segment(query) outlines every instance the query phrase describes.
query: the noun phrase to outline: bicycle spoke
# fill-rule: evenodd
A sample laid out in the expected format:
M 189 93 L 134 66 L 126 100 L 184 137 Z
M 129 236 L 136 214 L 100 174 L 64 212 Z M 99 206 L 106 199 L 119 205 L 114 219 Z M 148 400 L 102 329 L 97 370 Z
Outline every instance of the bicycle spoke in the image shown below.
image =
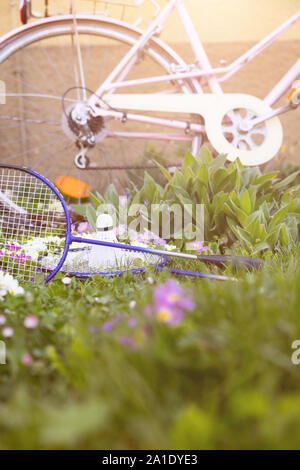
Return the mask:
M 95 121 L 96 145 L 89 147 L 87 153 L 91 166 L 107 167 L 118 166 L 124 170 L 108 170 L 99 174 L 92 171 L 85 172 L 74 166 L 74 159 L 81 144 L 81 135 L 72 118 L 71 112 L 79 100 L 82 90 L 75 90 L 73 86 L 80 85 L 95 92 L 136 42 L 137 33 L 128 33 L 122 28 L 96 18 L 92 24 L 76 19 L 78 28 L 72 29 L 73 19 L 60 19 L 48 20 L 44 32 L 42 27 L 38 29 L 34 23 L 23 31 L 25 47 L 20 48 L 21 41 L 10 46 L 10 53 L 4 54 L 5 60 L 1 65 L 1 76 L 7 83 L 7 103 L 2 109 L 0 116 L 1 147 L 5 160 L 35 168 L 54 182 L 58 175 L 68 175 L 89 180 L 89 185 L 103 192 L 109 182 L 114 182 L 118 189 L 123 191 L 133 173 L 125 170 L 145 160 L 151 162 L 158 156 L 163 156 L 167 161 L 173 158 L 177 144 L 162 138 L 165 131 L 171 136 L 168 129 L 151 124 L 129 122 L 124 124 L 106 117 L 100 127 Z M 118 78 L 122 81 L 128 74 L 128 79 L 149 77 L 149 72 L 160 75 L 169 72 L 173 58 L 168 58 L 169 53 L 153 43 L 150 49 L 145 49 L 138 60 L 134 59 Z M 155 84 L 154 88 L 150 85 L 146 92 L 157 93 L 170 93 L 189 90 L 188 83 L 183 81 Z M 174 131 L 173 137 L 184 141 L 181 145 L 189 145 L 192 139 Z M 142 173 L 137 171 L 135 177 L 138 185 L 141 180 Z M 134 91 L 145 90 L 144 86 Z M 57 23 L 64 26 L 57 29 Z M 105 132 L 111 137 L 106 139 Z M 56 30 L 61 31 L 56 37 Z

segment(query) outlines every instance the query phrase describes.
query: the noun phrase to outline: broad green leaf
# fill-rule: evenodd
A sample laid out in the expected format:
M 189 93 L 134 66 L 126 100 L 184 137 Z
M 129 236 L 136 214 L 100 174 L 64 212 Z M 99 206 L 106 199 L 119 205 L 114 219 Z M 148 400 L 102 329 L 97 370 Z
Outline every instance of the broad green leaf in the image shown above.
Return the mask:
M 86 216 L 89 223 L 93 229 L 94 230 L 96 231 L 96 224 L 97 216 L 96 212 L 91 206 L 87 206 L 86 212 Z
M 183 165 L 183 169 L 192 168 L 196 161 L 196 160 L 192 153 L 188 151 L 185 156 L 184 158 Z
M 119 206 L 119 196 L 117 191 L 116 190 L 114 185 L 112 184 L 110 184 L 107 189 L 105 195 L 106 202 L 110 203 L 114 205 L 117 210 Z
M 228 176 L 229 176 L 227 170 L 223 168 L 218 168 L 211 177 L 212 184 L 213 190 L 216 194 L 223 186 L 222 184 L 225 180 L 225 183 Z
M 80 215 L 84 217 L 86 217 L 86 213 L 88 205 L 89 204 L 72 204 L 72 210 Z
M 225 163 L 227 159 L 227 155 L 225 154 L 221 154 L 214 158 L 213 160 L 209 166 L 209 172 L 212 176 L 217 170 L 221 169 L 225 169 L 226 172 L 228 172 L 228 170 L 224 168 Z
M 199 153 L 199 157 L 198 157 L 202 164 L 204 164 L 209 165 L 213 160 L 212 154 L 211 153 L 208 148 L 204 145 L 201 148 Z
M 203 165 L 198 169 L 197 174 L 197 178 L 202 182 L 207 185 L 209 181 L 209 176 L 208 169 L 207 165 Z
M 280 171 L 273 171 L 275 172 L 268 173 L 264 175 L 260 176 L 255 179 L 255 184 L 258 185 L 263 184 L 268 181 L 272 181 L 275 177 L 276 178 L 279 172 Z
M 285 224 L 283 222 L 280 227 L 280 232 L 279 237 L 282 245 L 288 247 L 289 243 L 289 237 L 287 228 Z
M 250 215 L 252 211 L 251 202 L 248 190 L 246 190 L 241 196 L 239 201 L 241 209 L 248 215 Z
M 145 196 L 149 203 L 152 203 L 155 197 L 156 192 L 160 193 L 161 188 L 160 187 L 155 181 L 150 174 L 146 172 L 145 175 L 144 180 L 144 184 L 143 188 Z

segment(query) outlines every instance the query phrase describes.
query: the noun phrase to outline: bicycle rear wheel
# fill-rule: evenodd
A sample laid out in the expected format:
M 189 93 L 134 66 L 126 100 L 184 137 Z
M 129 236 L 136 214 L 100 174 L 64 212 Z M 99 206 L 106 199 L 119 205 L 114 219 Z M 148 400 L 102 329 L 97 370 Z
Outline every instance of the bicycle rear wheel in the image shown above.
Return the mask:
M 0 144 L 2 161 L 6 163 L 22 165 L 38 171 L 54 181 L 61 175 L 75 177 L 86 182 L 93 188 L 103 191 L 109 183 L 114 183 L 120 191 L 124 190 L 131 178 L 137 185 L 142 178 L 143 169 L 133 171 L 128 168 L 151 165 L 154 159 L 160 159 L 164 162 L 180 162 L 184 153 L 191 145 L 193 140 L 184 135 L 184 131 L 171 131 L 174 135 L 174 141 L 124 138 L 120 136 L 120 132 L 164 132 L 165 129 L 139 123 L 121 123 L 110 119 L 96 123 L 96 143 L 86 151 L 90 167 L 105 168 L 101 171 L 88 171 L 78 169 L 74 163 L 74 158 L 79 152 L 76 134 L 68 118 L 75 103 L 82 99 L 77 66 L 76 47 L 74 33 L 73 16 L 52 18 L 22 27 L 3 39 L 0 45 L 0 67 L 1 77 L 6 83 L 6 104 L 0 107 Z M 78 33 L 83 65 L 87 94 L 97 89 L 110 72 L 140 37 L 141 32 L 124 23 L 98 17 L 77 16 Z M 183 60 L 174 52 L 157 39 L 151 39 L 147 45 L 137 56 L 135 64 L 126 78 L 130 79 L 153 76 L 164 73 L 169 73 L 172 64 L 184 64 Z M 171 82 L 132 89 L 126 88 L 122 89 L 125 93 L 146 92 L 154 93 L 154 99 L 158 99 L 158 93 L 171 92 L 190 93 L 194 91 L 192 82 L 188 80 Z M 117 132 L 118 137 L 110 138 L 106 136 Z M 190 121 L 192 116 L 181 116 Z

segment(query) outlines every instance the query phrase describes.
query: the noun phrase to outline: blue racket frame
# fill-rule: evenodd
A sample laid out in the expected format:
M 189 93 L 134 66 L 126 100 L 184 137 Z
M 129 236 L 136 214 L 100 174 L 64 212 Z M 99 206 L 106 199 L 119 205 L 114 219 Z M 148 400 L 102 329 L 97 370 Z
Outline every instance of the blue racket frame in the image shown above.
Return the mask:
M 94 240 L 78 237 L 72 235 L 72 224 L 67 205 L 62 195 L 53 183 L 52 183 L 45 177 L 30 169 L 13 165 L 0 164 L 0 168 L 8 168 L 22 171 L 35 177 L 44 183 L 56 194 L 62 205 L 66 217 L 67 225 L 64 250 L 61 258 L 57 266 L 44 281 L 46 283 L 55 277 L 55 276 L 61 269 L 67 257 L 70 245 L 74 242 L 99 245 L 96 240 Z M 71 276 L 74 276 L 82 278 L 88 278 L 96 275 L 107 276 L 118 276 L 128 272 L 135 274 L 144 272 L 146 268 L 136 268 L 132 269 L 127 269 L 110 272 L 99 272 L 91 273 L 73 272 L 67 273 Z M 155 267 L 156 270 L 162 270 L 169 260 L 166 256 L 163 256 L 163 260 L 158 263 Z M 108 242 L 104 242 L 104 245 L 110 247 L 119 247 L 116 244 Z M 142 248 L 136 251 L 144 251 L 141 246 L 136 248 Z M 127 250 L 127 245 L 122 245 Z M 100 246 L 103 246 L 102 241 Z
M 67 205 L 60 191 L 45 177 L 30 169 L 13 165 L 0 164 L 0 168 L 9 168 L 27 173 L 35 177 L 47 185 L 55 194 L 61 203 L 65 213 L 67 223 L 67 227 L 65 239 L 65 247 L 61 258 L 57 266 L 47 277 L 44 282 L 47 283 L 60 271 L 67 257 L 70 245 L 74 242 L 100 246 L 127 250 L 157 255 L 161 260 L 154 268 L 161 271 L 169 261 L 168 257 L 163 250 L 152 249 L 145 247 L 135 246 L 105 241 L 101 241 L 83 238 L 72 235 L 71 220 Z M 205 261 L 209 260 L 210 263 L 224 263 L 235 258 L 239 261 L 243 261 L 246 265 L 248 263 L 253 264 L 253 268 L 257 263 L 258 265 L 263 262 L 260 260 L 241 257 L 219 256 L 199 256 L 176 253 L 170 253 L 169 256 L 186 257 Z M 220 275 L 168 268 L 169 272 L 176 274 L 181 274 L 189 276 L 219 280 L 236 280 L 236 279 Z M 108 275 L 113 276 L 120 275 L 126 272 L 139 273 L 145 271 L 145 268 L 134 268 L 132 269 L 118 270 L 114 272 L 104 272 L 86 273 L 74 272 L 69 274 L 74 276 L 86 278 L 96 275 Z

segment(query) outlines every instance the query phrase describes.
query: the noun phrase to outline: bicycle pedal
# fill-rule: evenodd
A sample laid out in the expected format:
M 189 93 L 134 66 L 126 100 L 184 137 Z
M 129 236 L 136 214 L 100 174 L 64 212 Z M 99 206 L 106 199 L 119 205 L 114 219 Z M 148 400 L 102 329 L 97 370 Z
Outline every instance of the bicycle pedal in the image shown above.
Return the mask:
M 295 108 L 299 106 L 300 102 L 300 80 L 298 80 L 293 83 L 292 88 L 288 96 L 288 99 L 292 108 Z

